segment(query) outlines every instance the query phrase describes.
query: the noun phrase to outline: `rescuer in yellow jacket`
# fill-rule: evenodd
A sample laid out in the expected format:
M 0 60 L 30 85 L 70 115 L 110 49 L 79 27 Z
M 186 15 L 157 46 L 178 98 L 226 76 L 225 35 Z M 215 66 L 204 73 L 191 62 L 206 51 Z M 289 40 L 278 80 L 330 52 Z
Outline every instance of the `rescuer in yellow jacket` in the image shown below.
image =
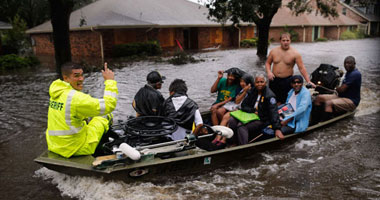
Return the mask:
M 118 92 L 117 83 L 114 79 L 114 72 L 107 68 L 107 63 L 105 63 L 102 73 L 105 83 L 104 95 L 102 99 L 93 98 L 89 95 L 82 92 L 84 79 L 82 66 L 74 63 L 65 63 L 61 68 L 63 80 L 59 79 L 55 80 L 50 86 L 49 91 L 50 98 L 48 114 L 48 127 L 46 133 L 47 146 L 49 150 L 62 156 L 68 158 L 72 156 L 83 155 L 89 155 L 93 154 L 102 137 L 102 135 L 108 131 L 111 118 L 109 114 L 115 109 L 117 102 L 117 98 Z M 91 121 L 87 123 L 88 117 L 92 117 Z

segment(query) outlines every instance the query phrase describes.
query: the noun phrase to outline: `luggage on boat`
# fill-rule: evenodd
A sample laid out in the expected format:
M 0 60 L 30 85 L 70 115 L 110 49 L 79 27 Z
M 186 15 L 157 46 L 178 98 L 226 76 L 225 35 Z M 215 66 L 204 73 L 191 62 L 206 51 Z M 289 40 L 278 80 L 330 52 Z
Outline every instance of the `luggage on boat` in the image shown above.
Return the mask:
M 320 64 L 320 66 L 315 70 L 311 73 L 311 82 L 318 86 L 323 86 L 321 87 L 317 87 L 316 90 L 317 91 L 321 94 L 326 94 L 331 93 L 331 92 L 323 88 L 324 87 L 328 89 L 333 90 L 339 85 L 341 77 L 343 76 L 343 72 L 337 67 L 329 64 Z

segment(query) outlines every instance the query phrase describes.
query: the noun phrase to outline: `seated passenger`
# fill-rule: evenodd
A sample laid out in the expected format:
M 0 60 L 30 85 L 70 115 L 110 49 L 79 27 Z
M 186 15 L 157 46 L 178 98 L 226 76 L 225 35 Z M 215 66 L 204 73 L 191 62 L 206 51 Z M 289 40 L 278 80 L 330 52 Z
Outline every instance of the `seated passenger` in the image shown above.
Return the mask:
M 258 120 L 251 121 L 245 124 L 234 117 L 231 117 L 228 123 L 229 127 L 234 131 L 234 139 L 239 141 L 234 141 L 241 145 L 249 143 L 249 138 L 254 138 L 259 135 L 261 130 L 265 127 L 271 124 L 275 131 L 275 135 L 282 140 L 284 137 L 281 131 L 281 126 L 279 117 L 278 112 L 277 104 L 274 93 L 266 85 L 266 80 L 265 75 L 261 74 L 255 77 L 254 87 L 248 91 L 248 94 L 243 101 L 241 105 L 241 110 L 247 113 L 254 113 L 259 116 L 260 119 Z
M 165 100 L 163 106 L 163 116 L 169 117 L 175 120 L 178 126 L 177 130 L 169 136 L 173 140 L 177 140 L 184 139 L 187 133 L 192 131 L 193 123 L 195 123 L 195 128 L 193 132 L 196 135 L 203 125 L 203 121 L 197 104 L 191 99 L 187 95 L 187 87 L 185 81 L 179 79 L 175 79 L 169 86 L 170 97 Z
M 238 82 L 243 72 L 240 69 L 236 68 L 231 68 L 225 71 L 228 73 L 227 78 L 224 78 L 223 75 L 224 71 L 218 71 L 218 76 L 216 80 L 212 86 L 210 91 L 213 93 L 217 92 L 217 98 L 215 102 L 212 106 L 210 110 L 211 110 L 211 116 L 212 124 L 215 125 L 219 125 L 219 124 L 227 110 L 223 106 L 227 103 L 234 99 L 237 93 L 236 90 L 241 90 L 237 88 L 239 86 Z
M 237 110 L 241 108 L 241 104 L 243 100 L 247 95 L 247 93 L 251 88 L 252 85 L 254 85 L 254 80 L 252 76 L 247 73 L 245 73 L 240 80 L 240 87 L 242 88 L 238 95 L 236 96 L 235 101 L 231 101 L 227 103 L 224 107 L 230 107 L 225 109 L 229 110 L 228 111 L 223 117 L 222 121 L 221 121 L 220 125 L 225 126 L 227 126 L 227 124 L 231 116 L 230 117 L 230 112 L 233 111 Z M 218 145 L 223 145 L 223 147 L 226 143 L 226 137 L 222 137 L 221 135 L 217 135 L 215 139 L 211 142 L 214 144 L 220 146 Z
M 291 105 L 294 111 L 294 112 L 282 119 L 281 123 L 282 127 L 281 126 L 281 131 L 284 135 L 293 133 L 294 132 L 298 133 L 306 130 L 309 124 L 309 119 L 312 107 L 311 95 L 308 89 L 303 86 L 303 80 L 302 76 L 298 75 L 294 75 L 290 80 L 292 89 L 289 91 L 286 103 Z
M 160 115 L 161 107 L 162 109 L 162 104 L 165 100 L 162 95 L 158 90 L 162 87 L 163 80 L 165 80 L 165 77 L 160 75 L 157 71 L 151 71 L 147 76 L 147 84 L 138 91 L 135 96 L 132 105 L 136 112 L 136 117 L 143 116 L 156 116 Z
M 336 89 L 338 95 L 334 94 L 330 94 L 318 95 L 314 103 L 317 107 L 325 103 L 325 107 L 324 108 L 325 112 L 330 113 L 330 115 L 333 111 L 340 112 L 354 111 L 358 105 L 360 101 L 361 74 L 355 67 L 356 63 L 354 57 L 349 56 L 344 59 L 344 66 L 347 72 L 341 86 Z

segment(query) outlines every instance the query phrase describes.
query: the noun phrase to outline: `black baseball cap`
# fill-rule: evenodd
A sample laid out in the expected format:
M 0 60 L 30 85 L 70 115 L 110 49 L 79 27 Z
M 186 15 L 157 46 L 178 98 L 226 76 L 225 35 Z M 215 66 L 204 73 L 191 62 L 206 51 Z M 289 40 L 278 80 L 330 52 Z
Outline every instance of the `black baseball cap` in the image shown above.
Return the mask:
M 167 79 L 166 78 L 165 76 L 161 76 L 161 74 L 160 73 L 156 71 L 154 71 L 150 72 L 147 76 L 147 82 L 153 84 L 160 82 L 163 83 L 163 80 Z
M 301 80 L 299 81 L 303 84 L 304 81 L 302 76 L 300 75 L 295 75 L 290 78 L 290 82 L 292 82 L 296 79 Z

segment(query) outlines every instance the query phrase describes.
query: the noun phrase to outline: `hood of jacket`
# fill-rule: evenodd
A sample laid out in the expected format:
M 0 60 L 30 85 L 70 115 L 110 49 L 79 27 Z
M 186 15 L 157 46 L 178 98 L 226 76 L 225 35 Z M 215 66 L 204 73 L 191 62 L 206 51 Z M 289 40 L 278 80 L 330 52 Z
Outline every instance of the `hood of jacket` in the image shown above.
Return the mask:
M 60 96 L 66 90 L 71 89 L 69 90 L 73 89 L 71 85 L 68 83 L 59 79 L 56 79 L 51 85 L 49 89 L 49 94 L 52 98 L 56 98 Z

